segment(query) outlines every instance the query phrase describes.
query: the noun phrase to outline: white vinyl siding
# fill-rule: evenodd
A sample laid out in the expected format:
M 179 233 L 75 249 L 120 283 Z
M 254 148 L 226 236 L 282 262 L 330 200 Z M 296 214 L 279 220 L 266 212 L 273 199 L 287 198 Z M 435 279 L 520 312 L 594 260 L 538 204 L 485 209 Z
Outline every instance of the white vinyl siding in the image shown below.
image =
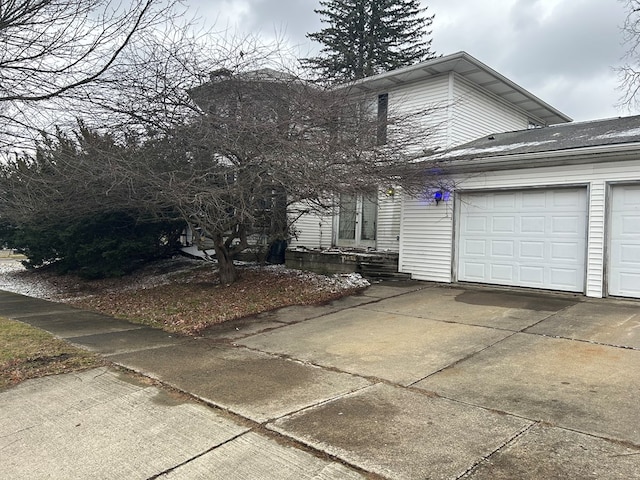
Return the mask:
M 587 238 L 588 238 L 587 257 L 587 295 L 597 297 L 602 297 L 604 293 L 604 284 L 603 279 L 604 271 L 605 219 L 605 207 L 606 203 L 605 192 L 605 181 L 601 177 L 592 179 L 589 184 L 589 220 Z
M 382 251 L 398 252 L 399 246 L 400 225 L 401 205 L 401 193 L 397 188 L 392 196 L 387 195 L 383 192 L 379 193 L 378 202 L 377 235 L 376 249 Z
M 403 206 L 401 220 L 399 271 L 405 273 L 411 273 L 414 279 L 442 282 L 451 282 L 452 240 L 453 222 L 452 201 L 441 201 L 437 206 L 432 199 L 421 199 L 409 198 L 405 196 L 403 200 Z
M 610 217 L 608 286 L 610 295 L 636 298 L 640 298 L 640 185 L 617 185 L 612 187 L 611 218 Z
M 451 147 L 465 143 L 493 133 L 521 130 L 527 129 L 529 124 L 528 116 L 524 113 L 498 99 L 486 92 L 482 91 L 468 83 L 458 76 L 454 76 L 452 109 L 449 144 L 448 146 Z
M 604 182 L 623 182 L 640 181 L 640 160 L 617 162 L 510 170 L 473 174 L 457 179 L 458 189 L 481 191 L 494 191 L 498 189 L 565 186 L 586 187 L 588 192 L 588 229 L 585 291 L 587 296 L 603 297 L 604 234 L 605 228 L 604 216 L 605 208 Z M 454 233 L 450 202 L 430 203 L 421 199 L 405 198 L 402 215 L 400 258 L 401 271 L 412 274 L 413 279 L 443 282 L 452 282 L 452 274 Z
M 429 114 L 410 120 L 416 122 L 413 131 L 418 132 L 425 137 L 421 149 L 437 146 L 443 147 L 447 145 L 447 124 L 450 93 L 448 74 L 389 90 L 389 118 L 397 117 L 402 118 L 408 114 L 419 113 L 429 109 Z M 393 127 L 389 125 L 389 136 L 393 135 Z
M 292 227 L 296 235 L 290 239 L 289 248 L 302 247 L 310 249 L 317 248 L 329 248 L 332 244 L 332 228 L 333 216 L 328 214 L 324 215 L 313 212 L 300 214 L 300 212 L 309 210 L 308 206 L 302 203 L 298 203 L 291 207 L 289 215 L 290 221 L 295 220 Z

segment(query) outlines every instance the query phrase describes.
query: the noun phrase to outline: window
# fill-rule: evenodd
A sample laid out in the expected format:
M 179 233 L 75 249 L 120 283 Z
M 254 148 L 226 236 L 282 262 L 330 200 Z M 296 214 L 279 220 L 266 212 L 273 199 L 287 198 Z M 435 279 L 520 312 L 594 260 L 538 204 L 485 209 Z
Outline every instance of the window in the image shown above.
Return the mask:
M 377 145 L 383 145 L 387 143 L 387 133 L 388 111 L 388 93 L 378 95 L 377 125 Z

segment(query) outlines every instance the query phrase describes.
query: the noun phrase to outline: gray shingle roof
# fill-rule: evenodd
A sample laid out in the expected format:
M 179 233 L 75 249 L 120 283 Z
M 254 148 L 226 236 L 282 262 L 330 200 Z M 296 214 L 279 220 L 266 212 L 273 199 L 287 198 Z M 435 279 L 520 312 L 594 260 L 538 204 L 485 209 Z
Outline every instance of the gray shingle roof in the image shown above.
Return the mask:
M 492 134 L 454 148 L 443 154 L 444 158 L 479 158 L 552 151 L 567 150 L 586 147 L 620 144 L 640 142 L 640 115 L 585 122 L 563 124 L 525 130 Z

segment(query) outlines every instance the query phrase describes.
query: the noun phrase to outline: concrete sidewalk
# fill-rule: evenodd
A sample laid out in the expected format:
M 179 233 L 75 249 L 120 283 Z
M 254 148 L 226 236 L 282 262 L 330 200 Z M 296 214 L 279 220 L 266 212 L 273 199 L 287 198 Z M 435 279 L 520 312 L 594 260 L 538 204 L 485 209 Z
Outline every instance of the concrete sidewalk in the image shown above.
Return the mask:
M 609 300 L 591 300 L 569 295 L 517 293 L 492 289 L 448 288 L 413 281 L 373 285 L 363 294 L 316 307 L 291 307 L 210 328 L 201 338 L 175 337 L 160 331 L 45 301 L 0 291 L 0 314 L 38 327 L 105 356 L 111 362 L 144 377 L 109 368 L 32 380 L 0 393 L 0 465 L 3 478 L 327 479 L 376 478 L 403 479 L 538 479 L 559 478 L 640 479 L 640 303 Z

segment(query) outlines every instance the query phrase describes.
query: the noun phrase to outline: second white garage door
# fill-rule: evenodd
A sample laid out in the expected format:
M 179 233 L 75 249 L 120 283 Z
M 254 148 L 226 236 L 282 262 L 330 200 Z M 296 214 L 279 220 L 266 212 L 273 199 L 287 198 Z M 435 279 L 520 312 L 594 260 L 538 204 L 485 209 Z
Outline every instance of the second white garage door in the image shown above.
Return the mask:
M 459 200 L 459 212 L 457 252 L 457 280 L 493 284 L 578 292 L 584 291 L 587 212 L 587 188 L 564 188 L 560 189 L 539 189 L 461 194 Z
M 609 294 L 613 295 L 640 298 L 640 186 L 636 185 L 626 186 L 614 186 L 612 190 L 612 199 L 609 244 Z

